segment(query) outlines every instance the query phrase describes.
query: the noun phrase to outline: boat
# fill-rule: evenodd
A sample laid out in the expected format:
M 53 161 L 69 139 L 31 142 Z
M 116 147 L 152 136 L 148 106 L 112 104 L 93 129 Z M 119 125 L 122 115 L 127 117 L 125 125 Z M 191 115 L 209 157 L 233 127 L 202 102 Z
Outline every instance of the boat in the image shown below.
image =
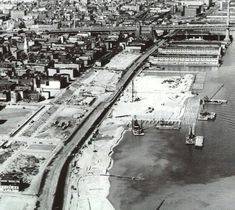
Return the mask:
M 210 99 L 206 96 L 204 99 L 204 102 L 208 104 L 216 104 L 214 105 L 219 104 L 217 105 L 225 104 L 229 101 L 221 99 Z
M 199 148 L 203 147 L 204 139 L 204 137 L 202 136 L 196 136 L 195 141 L 195 148 Z
M 133 135 L 138 136 L 143 136 L 144 135 L 144 131 L 142 127 L 142 123 L 140 124 L 139 124 L 137 119 L 133 119 L 135 120 L 132 120 L 132 131 Z
M 158 121 L 157 120 L 156 127 L 158 129 L 170 129 L 177 130 L 181 128 L 181 122 L 179 121 L 168 121 L 163 119 Z
M 195 123 L 192 128 L 190 125 L 189 132 L 188 136 L 186 136 L 186 142 L 184 142 L 188 145 L 193 145 L 194 143 L 195 147 L 195 148 L 199 148 L 203 147 L 204 139 L 204 137 L 202 136 L 196 136 L 195 133 Z
M 188 136 L 186 136 L 186 142 L 184 142 L 188 145 L 192 145 L 195 144 L 195 138 L 196 140 L 195 131 L 195 126 L 191 127 L 190 125 L 189 132 Z
M 198 118 L 199 121 L 202 121 L 215 120 L 216 116 L 216 113 L 214 112 L 210 112 L 203 110 L 205 111 L 200 112 Z
M 210 100 L 206 102 L 209 104 L 225 104 L 229 101 L 226 100 L 218 99 L 210 99 Z

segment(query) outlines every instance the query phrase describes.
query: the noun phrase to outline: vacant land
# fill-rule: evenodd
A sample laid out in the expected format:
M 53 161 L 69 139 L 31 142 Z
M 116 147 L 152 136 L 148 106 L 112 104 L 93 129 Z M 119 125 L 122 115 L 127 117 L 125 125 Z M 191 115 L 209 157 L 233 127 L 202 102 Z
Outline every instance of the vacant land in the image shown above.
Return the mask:
M 80 119 L 78 119 L 76 115 L 82 116 L 86 113 L 83 113 L 84 111 L 78 108 L 70 107 L 61 107 L 56 113 L 47 123 L 38 130 L 35 134 L 37 138 L 48 138 L 46 139 L 57 138 L 62 140 L 66 140 L 67 137 L 71 134 L 74 129 L 76 125 L 76 123 L 79 123 Z
M 8 134 L 19 126 L 35 111 L 36 107 L 32 106 L 28 107 L 22 106 L 7 106 L 7 107 L 1 110 L 0 113 L 0 119 L 2 120 L 6 120 L 4 123 L 0 124 L 0 134 Z
M 109 63 L 105 66 L 105 68 L 119 70 L 125 70 L 141 55 L 138 53 L 132 53 L 122 52 L 113 57 Z

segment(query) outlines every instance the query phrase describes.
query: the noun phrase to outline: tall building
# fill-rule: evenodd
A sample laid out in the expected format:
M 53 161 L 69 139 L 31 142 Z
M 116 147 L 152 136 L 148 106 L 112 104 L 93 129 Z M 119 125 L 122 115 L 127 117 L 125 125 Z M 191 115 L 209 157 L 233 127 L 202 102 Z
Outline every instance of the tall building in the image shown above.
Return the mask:
M 28 53 L 28 42 L 26 37 L 25 35 L 24 42 L 23 49 L 25 53 Z

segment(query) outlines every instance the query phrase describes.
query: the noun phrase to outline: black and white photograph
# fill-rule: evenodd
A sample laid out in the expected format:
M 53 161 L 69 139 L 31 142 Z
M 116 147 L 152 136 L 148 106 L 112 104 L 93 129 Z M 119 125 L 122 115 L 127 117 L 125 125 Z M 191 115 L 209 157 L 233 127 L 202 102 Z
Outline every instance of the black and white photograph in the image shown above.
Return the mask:
M 233 41 L 235 34 L 235 0 L 0 0 L 0 210 L 235 210 L 235 45 Z

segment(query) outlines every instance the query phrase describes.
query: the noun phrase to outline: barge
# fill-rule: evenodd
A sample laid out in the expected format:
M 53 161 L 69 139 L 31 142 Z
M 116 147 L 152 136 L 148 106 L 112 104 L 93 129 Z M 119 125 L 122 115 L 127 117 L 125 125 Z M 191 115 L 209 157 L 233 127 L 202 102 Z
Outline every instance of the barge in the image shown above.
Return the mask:
M 196 136 L 195 139 L 195 148 L 199 148 L 203 147 L 204 141 L 204 137 L 202 136 Z
M 143 136 L 145 134 L 142 126 L 142 122 L 140 122 L 140 125 L 137 119 L 133 119 L 135 120 L 132 120 L 132 131 L 133 135 L 138 136 Z

